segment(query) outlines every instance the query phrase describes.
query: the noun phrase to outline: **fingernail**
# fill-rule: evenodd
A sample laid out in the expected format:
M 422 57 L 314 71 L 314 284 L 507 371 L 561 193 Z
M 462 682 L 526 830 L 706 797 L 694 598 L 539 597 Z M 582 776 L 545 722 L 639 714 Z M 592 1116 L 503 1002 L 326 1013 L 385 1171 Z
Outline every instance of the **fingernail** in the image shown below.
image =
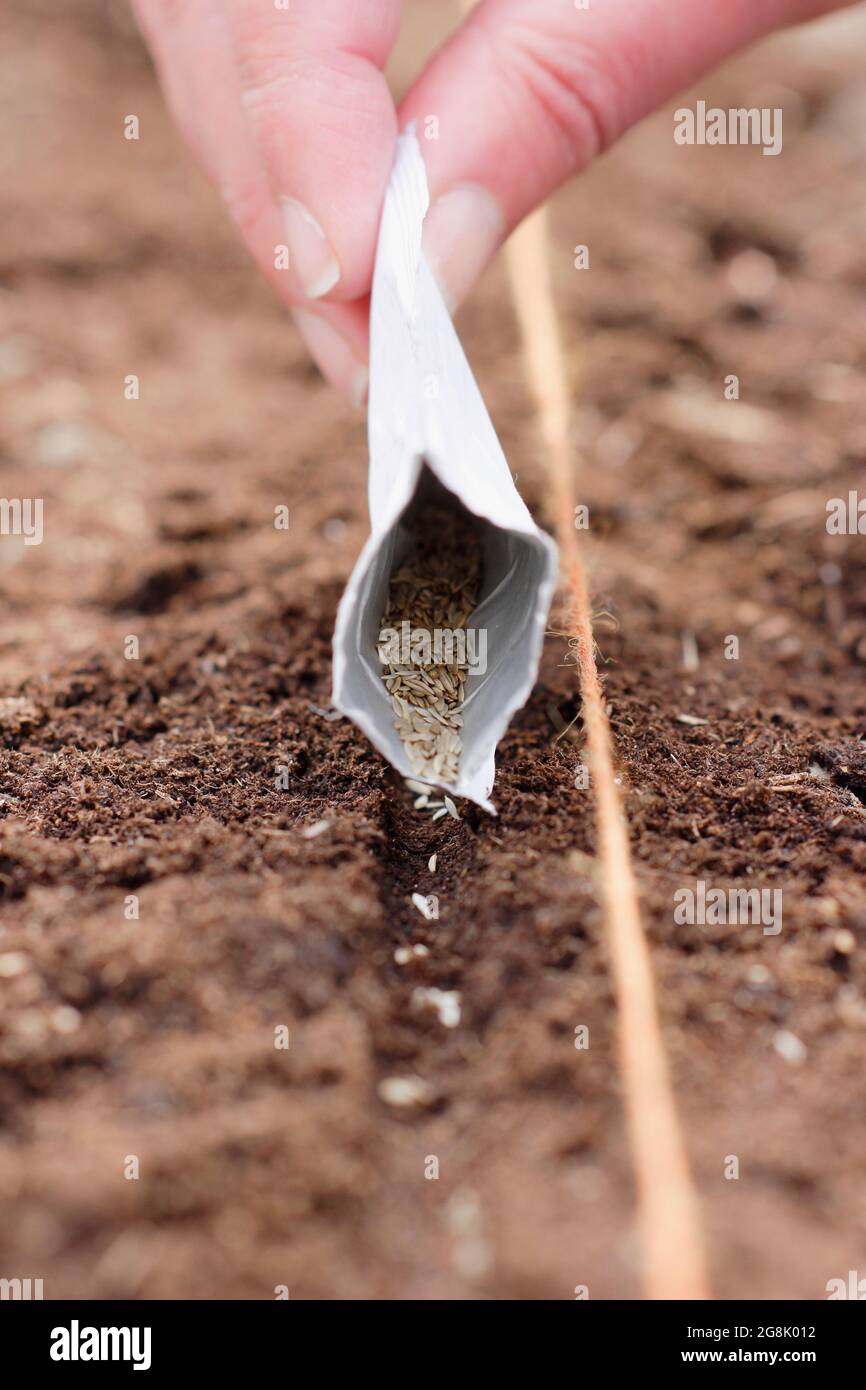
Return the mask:
M 340 279 L 340 266 L 322 228 L 309 211 L 299 201 L 284 196 L 280 201 L 290 265 L 296 274 L 307 298 L 318 299 L 334 287 Z
M 349 343 L 333 325 L 318 315 L 296 310 L 293 315 L 296 324 L 313 357 L 326 379 L 348 396 L 355 407 L 360 408 L 366 400 L 369 375 L 367 366 L 358 359 Z
M 350 398 L 354 407 L 359 410 L 363 407 L 367 400 L 369 384 L 369 369 L 363 365 L 357 367 L 353 374 L 350 385 Z
M 505 220 L 497 201 L 481 186 L 467 184 L 456 187 L 438 197 L 433 203 L 426 217 L 423 230 L 423 249 L 451 312 L 458 306 L 503 241 L 506 230 Z

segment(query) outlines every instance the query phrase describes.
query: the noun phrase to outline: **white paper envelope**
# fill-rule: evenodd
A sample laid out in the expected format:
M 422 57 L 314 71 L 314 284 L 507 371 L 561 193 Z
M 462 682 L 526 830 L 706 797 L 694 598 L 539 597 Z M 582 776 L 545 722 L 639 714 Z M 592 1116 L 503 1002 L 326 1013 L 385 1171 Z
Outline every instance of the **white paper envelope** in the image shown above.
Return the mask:
M 417 780 L 393 723 L 394 717 L 377 650 L 390 574 L 407 549 L 407 534 L 400 524 L 426 468 L 482 523 L 484 587 L 469 626 L 487 632 L 487 670 L 467 676 L 460 768 L 457 783 L 431 783 L 494 812 L 490 797 L 495 775 L 495 748 L 515 711 L 525 703 L 534 683 L 557 572 L 557 552 L 553 541 L 537 527 L 519 494 L 447 309 L 421 249 L 422 224 L 429 202 L 425 168 L 416 136 L 411 131 L 401 136 L 383 210 L 372 291 L 369 408 L 369 505 L 372 529 L 339 605 L 334 640 L 333 704 L 356 724 L 402 775 Z

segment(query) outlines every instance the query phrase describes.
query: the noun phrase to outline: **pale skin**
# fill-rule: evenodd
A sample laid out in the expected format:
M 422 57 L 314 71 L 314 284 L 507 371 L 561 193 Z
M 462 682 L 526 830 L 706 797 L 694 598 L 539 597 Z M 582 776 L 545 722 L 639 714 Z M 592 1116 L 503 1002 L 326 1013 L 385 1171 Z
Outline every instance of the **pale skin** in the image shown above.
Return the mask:
M 132 0 L 170 106 L 192 150 L 214 182 L 250 251 L 281 298 L 291 307 L 299 330 L 324 376 L 360 405 L 365 395 L 369 296 L 378 224 L 398 132 L 414 119 L 420 133 L 431 114 L 438 122 L 438 139 L 422 141 L 431 195 L 424 245 L 451 307 L 458 306 L 512 229 L 565 180 L 580 170 L 629 127 L 740 48 L 782 26 L 812 19 L 841 6 L 840 0 L 590 0 L 589 9 L 578 9 L 573 0 L 483 0 L 436 53 L 397 109 L 382 72 L 398 33 L 402 0 L 287 0 L 194 0 Z M 288 247 L 288 269 L 274 266 L 277 246 Z M 455 10 L 441 0 L 445 25 Z

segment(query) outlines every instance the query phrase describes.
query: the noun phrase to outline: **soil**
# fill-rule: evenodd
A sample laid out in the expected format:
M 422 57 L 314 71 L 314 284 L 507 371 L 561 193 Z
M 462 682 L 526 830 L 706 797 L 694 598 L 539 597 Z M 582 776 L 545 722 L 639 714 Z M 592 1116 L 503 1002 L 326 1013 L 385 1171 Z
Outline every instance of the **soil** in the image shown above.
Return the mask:
M 47 1298 L 269 1298 L 284 1284 L 293 1298 L 482 1299 L 640 1296 L 634 1193 L 618 1079 L 615 1008 L 595 876 L 591 793 L 574 784 L 582 743 L 575 670 L 555 614 L 536 691 L 500 745 L 494 819 L 467 806 L 433 825 L 358 731 L 330 711 L 330 642 L 337 599 L 366 534 L 364 427 L 321 381 L 172 128 L 133 26 L 118 5 L 35 1 L 3 21 L 0 144 L 0 482 L 4 496 L 44 498 L 44 544 L 0 539 L 0 1276 L 44 1277 Z M 783 107 L 784 152 L 675 146 L 670 105 L 554 201 L 557 301 L 574 362 L 575 447 L 605 678 L 673 1080 L 704 1212 L 717 1297 L 824 1298 L 827 1280 L 866 1268 L 864 1049 L 866 1039 L 866 540 L 826 532 L 826 502 L 862 484 L 866 436 L 866 253 L 863 16 L 759 48 L 700 87 L 708 103 Z M 540 458 L 502 266 L 494 267 L 459 318 L 460 330 L 526 502 L 549 525 Z M 673 894 L 697 883 L 783 890 L 783 928 L 675 922 Z M 413 10 L 394 79 L 415 66 L 431 20 Z M 424 989 L 459 992 L 460 1022 L 449 1028 Z M 439 897 L 439 920 L 426 920 L 410 902 L 414 891 Z M 140 115 L 141 141 L 121 138 L 126 113 Z M 573 269 L 575 244 L 590 246 L 590 269 Z M 407 1095 L 382 1083 L 397 1076 L 419 1081 Z M 290 507 L 289 530 L 273 527 L 277 506 Z M 140 400 L 124 398 L 129 374 L 140 377 Z

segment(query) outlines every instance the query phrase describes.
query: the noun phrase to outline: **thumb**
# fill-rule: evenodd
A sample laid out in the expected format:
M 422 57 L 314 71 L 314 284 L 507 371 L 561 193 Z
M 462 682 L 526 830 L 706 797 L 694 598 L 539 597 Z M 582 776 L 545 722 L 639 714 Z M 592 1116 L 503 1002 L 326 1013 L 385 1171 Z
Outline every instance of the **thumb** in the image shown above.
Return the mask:
M 508 233 L 561 183 L 645 115 L 739 47 L 784 24 L 811 18 L 841 5 L 842 0 L 646 0 L 592 0 L 586 9 L 571 0 L 483 0 L 423 73 L 400 107 L 401 125 L 414 119 L 423 134 L 435 120 L 437 138 L 423 141 L 432 201 L 424 232 L 425 251 L 452 307 L 460 302 Z
M 267 0 L 224 0 L 241 101 L 253 131 L 274 203 L 279 208 L 297 296 L 310 299 L 352 300 L 369 291 L 381 202 L 393 160 L 397 123 L 393 102 L 381 70 L 396 37 L 402 0 L 364 0 L 364 4 L 346 4 L 344 0 L 321 0 L 278 6 Z

